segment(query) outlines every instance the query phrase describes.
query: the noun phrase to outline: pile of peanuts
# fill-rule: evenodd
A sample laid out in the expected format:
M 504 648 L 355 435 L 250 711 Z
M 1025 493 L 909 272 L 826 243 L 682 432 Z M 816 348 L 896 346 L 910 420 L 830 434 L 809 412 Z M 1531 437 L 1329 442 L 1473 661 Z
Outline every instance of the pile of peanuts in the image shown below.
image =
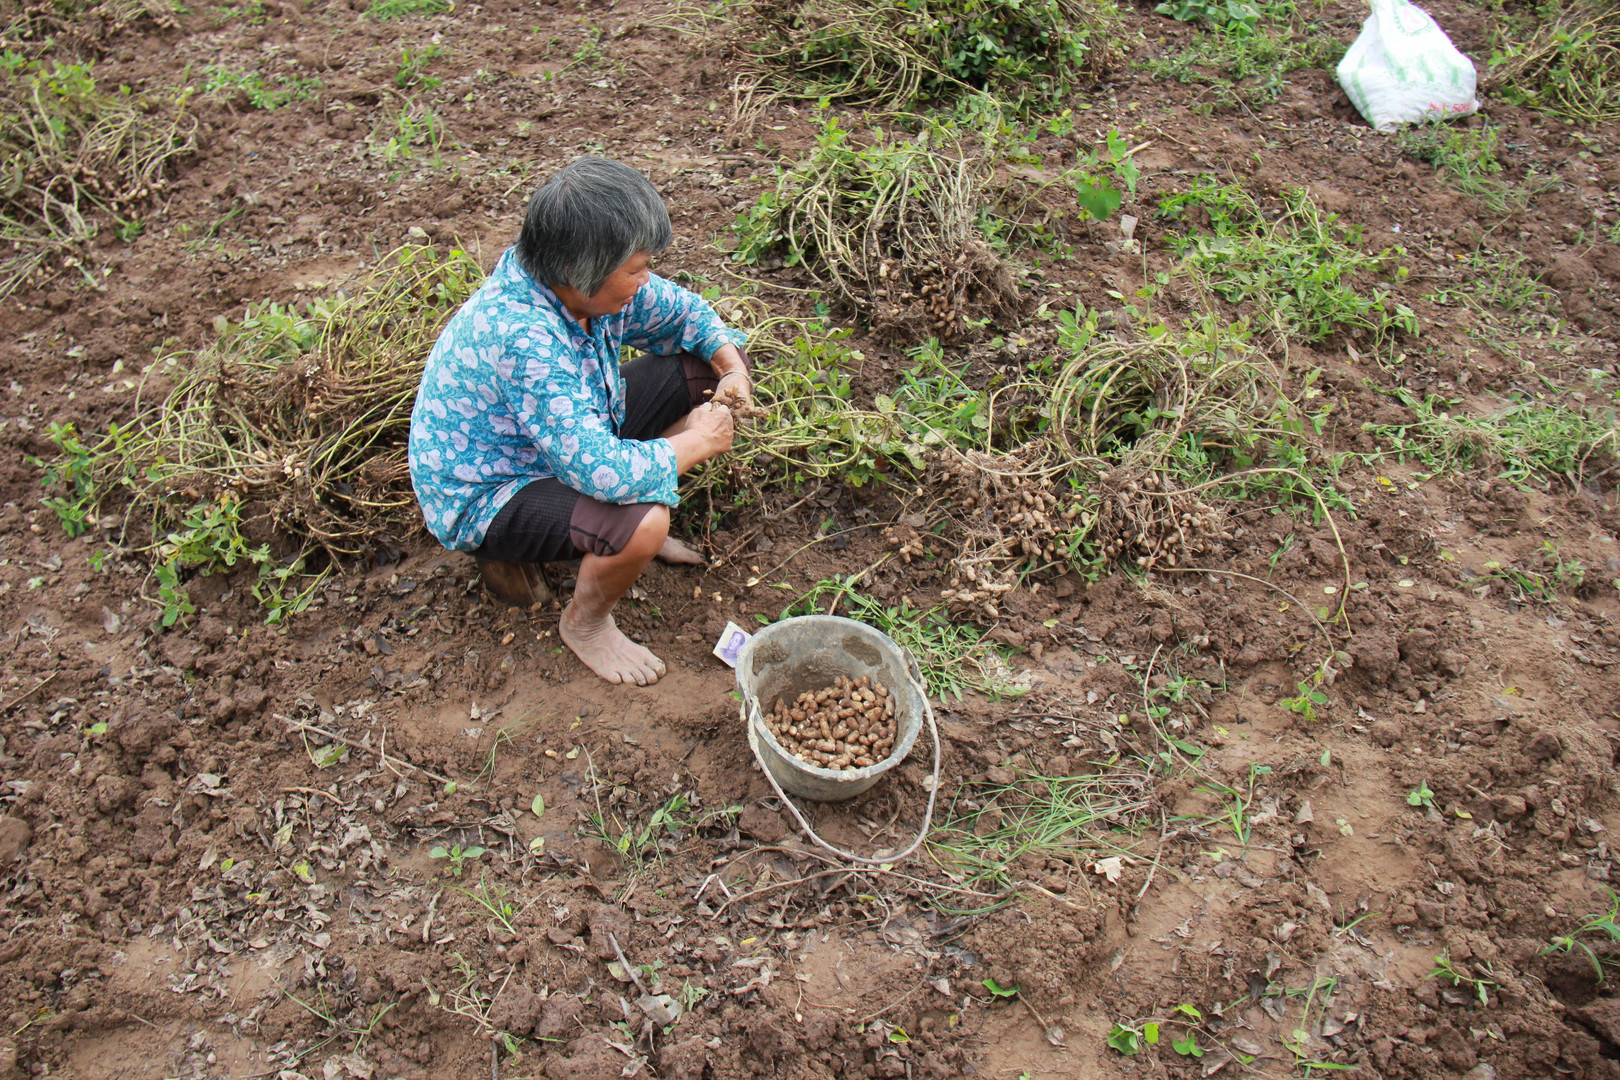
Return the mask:
M 1165 477 L 1151 471 L 1133 472 L 1124 468 L 1099 475 L 1095 489 L 1101 497 L 1098 524 L 1102 553 L 1110 559 L 1150 571 L 1160 564 L 1174 567 L 1215 550 L 1217 540 L 1232 540 L 1232 533 L 1223 530 L 1222 517 L 1214 508 L 1186 493 L 1176 490 Z
M 772 713 L 765 717 L 765 724 L 780 745 L 802 762 L 833 770 L 868 767 L 884 760 L 892 750 L 897 734 L 895 698 L 885 686 L 872 684 L 868 675 L 853 680 L 840 676 L 830 688 L 802 693 L 791 706 L 779 698 Z

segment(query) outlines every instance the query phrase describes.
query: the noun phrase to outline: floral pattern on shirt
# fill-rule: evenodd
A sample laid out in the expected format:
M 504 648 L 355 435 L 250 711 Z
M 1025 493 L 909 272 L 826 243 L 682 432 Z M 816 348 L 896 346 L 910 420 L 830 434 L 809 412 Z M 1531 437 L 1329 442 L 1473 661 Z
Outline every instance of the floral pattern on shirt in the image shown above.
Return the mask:
M 573 319 L 551 289 L 531 278 L 508 249 L 488 279 L 447 323 L 429 356 L 413 410 L 409 438 L 409 473 L 429 531 L 451 550 L 478 548 L 492 520 L 515 493 L 532 481 L 553 476 L 574 489 L 608 503 L 678 503 L 676 456 L 667 439 L 636 441 L 617 437 L 625 415 L 625 387 L 618 361 L 622 345 L 661 355 L 689 351 L 707 359 L 726 343 L 742 344 L 743 334 L 726 328 L 702 298 L 654 274 L 621 313 L 591 320 L 589 332 Z

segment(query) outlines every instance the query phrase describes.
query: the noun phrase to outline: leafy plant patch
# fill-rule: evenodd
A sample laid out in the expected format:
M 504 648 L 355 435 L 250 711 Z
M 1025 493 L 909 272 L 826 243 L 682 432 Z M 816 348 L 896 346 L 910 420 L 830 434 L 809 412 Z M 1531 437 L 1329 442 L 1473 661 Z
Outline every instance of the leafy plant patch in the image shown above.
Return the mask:
M 257 70 L 251 71 L 229 68 L 223 65 L 210 65 L 204 70 L 207 77 L 203 92 L 228 97 L 237 97 L 247 106 L 255 109 L 274 110 L 311 97 L 319 90 L 321 85 L 318 79 L 278 74 L 270 77 Z
M 1287 335 L 1303 342 L 1319 342 L 1339 332 L 1364 338 L 1377 350 L 1401 333 L 1416 334 L 1418 327 L 1414 312 L 1394 299 L 1386 289 L 1361 285 L 1382 274 L 1404 277 L 1405 269 L 1397 262 L 1405 253 L 1399 246 L 1373 256 L 1356 248 L 1359 229 L 1338 225 L 1336 215 L 1324 215 L 1303 189 L 1289 189 L 1283 196 L 1284 210 L 1271 222 L 1253 200 L 1239 188 L 1206 180 L 1187 192 L 1163 199 L 1159 213 L 1173 219 L 1183 218 L 1195 207 L 1209 224 L 1209 232 L 1189 232 L 1171 240 L 1185 262 L 1206 276 L 1213 291 L 1232 304 L 1252 304 L 1261 320 L 1274 320 Z
M 1165 51 L 1140 63 L 1155 77 L 1209 88 L 1203 98 L 1192 106 L 1195 111 L 1205 115 L 1236 110 L 1243 105 L 1259 106 L 1278 100 L 1286 84 L 1285 75 L 1298 70 L 1332 67 L 1343 55 L 1345 47 L 1321 21 L 1308 21 L 1294 13 L 1288 4 L 1288 14 L 1279 18 L 1272 15 L 1277 6 L 1268 6 L 1265 20 L 1256 22 L 1207 20 L 1213 25 L 1188 48 Z

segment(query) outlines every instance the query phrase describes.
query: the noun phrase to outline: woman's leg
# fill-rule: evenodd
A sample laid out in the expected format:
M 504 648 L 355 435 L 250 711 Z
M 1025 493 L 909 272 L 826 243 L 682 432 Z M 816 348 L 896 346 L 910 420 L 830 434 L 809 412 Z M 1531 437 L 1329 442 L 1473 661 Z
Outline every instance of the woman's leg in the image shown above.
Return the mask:
M 617 627 L 611 612 L 655 555 L 660 553 L 668 537 L 669 510 L 660 504 L 650 507 L 629 541 L 616 555 L 584 555 L 572 600 L 562 615 L 558 630 L 564 642 L 593 671 L 609 682 L 645 686 L 654 683 L 667 671 L 664 662 L 646 648 L 629 640 Z
M 670 356 L 645 354 L 627 363 L 623 370 L 626 386 L 626 419 L 623 432 L 626 438 L 647 439 L 672 436 L 684 429 L 691 409 L 706 400 L 719 383 L 707 363 L 693 354 L 683 353 Z M 656 556 L 660 561 L 678 565 L 703 565 L 706 561 L 701 554 L 678 539 L 667 537 Z

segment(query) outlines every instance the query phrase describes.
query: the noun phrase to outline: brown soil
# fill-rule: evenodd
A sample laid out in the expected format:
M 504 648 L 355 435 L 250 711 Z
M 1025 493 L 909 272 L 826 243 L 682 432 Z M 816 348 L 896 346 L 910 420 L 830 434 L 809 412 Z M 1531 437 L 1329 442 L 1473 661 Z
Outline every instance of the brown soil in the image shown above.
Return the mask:
M 835 872 L 797 833 L 752 762 L 713 642 L 728 619 L 746 626 L 813 582 L 878 562 L 896 507 L 867 488 L 771 493 L 709 536 L 713 569 L 653 568 L 620 622 L 667 660 L 670 676 L 648 690 L 604 686 L 558 645 L 555 614 L 492 607 L 469 560 L 403 536 L 397 557 L 338 579 L 284 631 L 264 626 L 244 583 L 200 578 L 190 627 L 157 628 L 136 561 L 89 566 L 105 537 L 65 538 L 38 496 L 47 422 L 93 429 L 128 415 L 132 382 L 159 346 L 201 345 L 249 300 L 299 301 L 340 288 L 381 252 L 414 236 L 497 258 L 538 175 L 591 147 L 643 166 L 667 197 L 678 235 L 662 269 L 725 284 L 728 265 L 711 241 L 812 136 L 800 112 L 770 109 L 747 141 L 729 134 L 727 77 L 653 0 L 557 7 L 501 0 L 381 25 L 349 8 L 264 0 L 261 14 L 210 7 L 62 42 L 97 57 L 104 82 L 156 88 L 214 62 L 320 79 L 317 97 L 273 111 L 204 98 L 200 144 L 133 242 L 103 234 L 84 264 L 6 302 L 0 598 L 8 654 L 0 716 L 1 1077 L 745 1077 L 1210 1075 L 1235 1050 L 1261 1075 L 1314 1075 L 1300 1061 L 1354 1066 L 1356 1077 L 1620 1076 L 1620 1002 L 1583 952 L 1543 955 L 1544 944 L 1608 908 L 1620 709 L 1615 473 L 1513 486 L 1483 470 L 1431 479 L 1394 462 L 1349 465 L 1340 486 L 1358 513 L 1336 517 L 1353 584 L 1343 657 L 1312 718 L 1289 708 L 1320 639 L 1306 609 L 1344 582 L 1331 531 L 1263 505 L 1222 505 L 1231 536 L 1197 558 L 1229 572 L 1036 582 L 1000 600 L 996 631 L 1036 689 L 1029 699 L 944 706 L 941 807 L 960 807 L 1029 770 L 1056 777 L 1156 753 L 1155 723 L 1203 754 L 1195 772 L 1140 774 L 1119 864 L 1097 849 L 1018 860 L 1016 901 L 987 913 L 922 854 L 889 871 Z M 1305 352 L 1336 402 L 1331 449 L 1372 451 L 1361 425 L 1409 419 L 1378 387 L 1493 402 L 1495 393 L 1551 394 L 1616 366 L 1618 128 L 1582 129 L 1493 101 L 1515 179 L 1532 164 L 1558 182 L 1505 224 L 1488 218 L 1361 123 L 1327 71 L 1295 72 L 1275 106 L 1202 116 L 1199 91 L 1127 70 L 1086 100 L 1080 141 L 1115 126 L 1140 144 L 1139 255 L 1108 224 L 1074 228 L 1074 258 L 1045 261 L 1045 300 L 1109 308 L 1173 259 L 1154 228 L 1153 198 L 1209 170 L 1264 193 L 1300 184 L 1377 246 L 1405 244 L 1422 335 L 1391 371 L 1340 345 Z M 1473 314 L 1422 299 L 1486 235 L 1493 249 L 1522 254 L 1561 304 L 1563 325 L 1482 344 Z M 450 125 L 445 167 L 381 163 L 356 151 L 391 101 L 401 45 L 443 47 L 425 96 Z M 922 748 L 866 796 L 811 813 L 828 840 L 867 851 L 898 850 L 921 823 L 927 772 Z M 1194 1062 L 1162 1043 L 1126 1058 L 1104 1046 L 1115 1022 L 1171 1017 L 1181 1004 L 1201 1012 L 1208 1055 Z M 1586 567 L 1585 585 L 1545 603 L 1504 592 L 1484 564 L 1535 566 L 1545 543 Z M 891 560 L 864 579 L 878 597 L 924 601 L 946 583 L 921 559 Z M 1477 61 L 1488 56 L 1487 7 L 1450 0 L 1430 9 Z M 863 338 L 862 393 L 881 392 L 905 360 L 903 349 Z M 1127 15 L 1155 52 L 1193 33 L 1144 11 Z M 1141 708 L 1172 672 L 1202 681 L 1160 718 Z M 1075 140 L 1043 136 L 1035 148 L 1049 168 L 1073 159 Z M 1360 8 L 1328 3 L 1339 36 L 1353 38 Z M 1483 985 L 1433 978 L 1437 955 Z M 800 552 L 826 519 L 849 532 Z M 459 868 L 431 851 L 487 847 Z M 669 828 L 652 817 L 677 795 L 687 801 Z

